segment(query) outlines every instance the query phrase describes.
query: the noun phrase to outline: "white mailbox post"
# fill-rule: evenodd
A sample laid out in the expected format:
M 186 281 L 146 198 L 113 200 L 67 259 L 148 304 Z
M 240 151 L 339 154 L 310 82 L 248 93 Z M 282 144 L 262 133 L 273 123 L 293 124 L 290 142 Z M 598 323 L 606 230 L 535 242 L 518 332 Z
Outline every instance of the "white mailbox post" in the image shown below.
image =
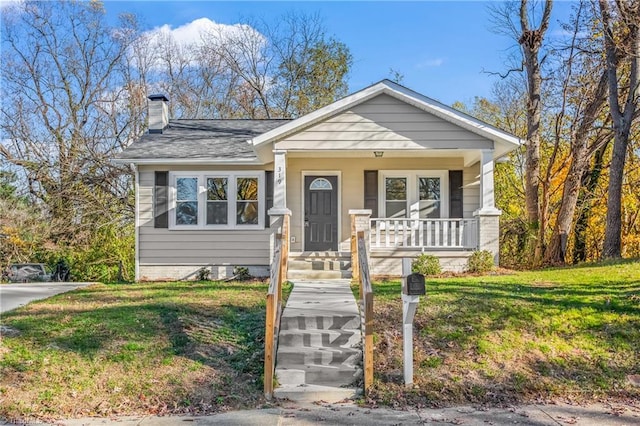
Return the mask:
M 403 310 L 403 344 L 404 366 L 404 376 L 405 386 L 410 387 L 413 383 L 413 322 L 415 314 L 420 298 L 419 294 L 412 294 L 416 292 L 412 290 L 408 281 L 411 275 L 411 258 L 403 258 L 402 264 L 403 286 L 402 292 Z M 424 285 L 423 290 L 421 294 L 424 294 Z

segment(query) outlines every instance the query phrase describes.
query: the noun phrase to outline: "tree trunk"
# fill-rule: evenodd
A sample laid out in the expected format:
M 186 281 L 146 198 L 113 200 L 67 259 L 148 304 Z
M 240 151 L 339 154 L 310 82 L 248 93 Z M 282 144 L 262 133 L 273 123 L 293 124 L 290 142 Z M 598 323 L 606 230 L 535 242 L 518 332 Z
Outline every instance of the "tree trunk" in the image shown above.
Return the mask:
M 596 151 L 592 168 L 583 175 L 582 189 L 577 203 L 580 207 L 580 211 L 576 220 L 574 236 L 573 259 L 573 263 L 583 262 L 587 260 L 587 230 L 588 224 L 591 214 L 591 203 L 593 199 L 595 190 L 598 185 L 600 179 L 604 161 L 604 155 L 608 144 L 605 144 Z
M 612 158 L 609 170 L 609 178 L 606 221 L 605 224 L 605 236 L 602 254 L 602 258 L 617 258 L 621 257 L 621 208 L 622 194 L 623 172 L 625 163 L 629 132 L 614 125 L 616 129 L 613 149 Z
M 533 266 L 538 265 L 541 259 L 543 245 L 540 218 L 539 193 L 540 183 L 540 141 L 541 103 L 541 90 L 542 80 L 540 63 L 538 56 L 547 27 L 552 6 L 552 0 L 546 0 L 542 19 L 539 28 L 534 29 L 530 28 L 527 8 L 528 0 L 521 0 L 520 11 L 520 22 L 522 32 L 518 43 L 523 47 L 524 63 L 527 74 L 528 91 L 527 106 L 527 140 L 525 160 L 525 200 L 528 223 L 531 231 L 536 237 L 533 246 Z
M 560 207 L 550 242 L 545 254 L 545 264 L 563 264 L 565 260 L 567 239 L 570 233 L 583 180 L 589 166 L 589 155 L 590 148 L 588 143 L 589 133 L 604 104 L 606 98 L 607 78 L 607 73 L 603 72 L 598 84 L 580 119 L 580 123 L 576 131 L 571 134 L 571 162 L 567 176 L 564 183 L 562 198 Z
M 600 8 L 604 30 L 604 45 L 607 69 L 609 93 L 609 106 L 615 134 L 609 180 L 607 206 L 605 236 L 602 254 L 602 258 L 621 258 L 621 209 L 623 174 L 630 130 L 635 112 L 638 108 L 639 99 L 640 69 L 638 63 L 640 55 L 640 4 L 617 2 L 619 20 L 615 22 L 607 0 L 599 0 Z M 618 66 L 627 62 L 618 59 L 621 54 L 629 63 L 629 86 L 623 111 L 620 107 L 619 98 L 621 93 L 618 83 Z M 617 44 L 617 38 L 614 33 L 619 27 L 626 28 L 628 32 L 627 37 Z M 627 47 L 623 44 L 628 41 Z

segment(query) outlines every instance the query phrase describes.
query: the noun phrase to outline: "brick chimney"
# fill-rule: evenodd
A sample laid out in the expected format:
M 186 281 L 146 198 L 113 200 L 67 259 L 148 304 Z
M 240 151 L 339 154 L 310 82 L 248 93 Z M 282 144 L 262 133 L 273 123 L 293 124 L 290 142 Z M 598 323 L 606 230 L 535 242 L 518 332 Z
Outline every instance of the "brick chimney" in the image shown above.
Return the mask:
M 154 94 L 147 97 L 149 98 L 148 111 L 149 133 L 162 133 L 164 129 L 168 126 L 169 121 L 168 112 L 168 98 L 162 94 Z

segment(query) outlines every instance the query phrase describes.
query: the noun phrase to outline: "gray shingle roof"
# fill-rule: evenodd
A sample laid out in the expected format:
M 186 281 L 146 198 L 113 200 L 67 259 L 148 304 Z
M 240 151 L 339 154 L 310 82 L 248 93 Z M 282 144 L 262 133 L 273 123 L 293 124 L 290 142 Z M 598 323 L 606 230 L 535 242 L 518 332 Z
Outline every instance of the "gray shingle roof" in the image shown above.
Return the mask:
M 275 128 L 290 120 L 169 120 L 169 126 L 161 133 L 146 133 L 117 156 L 118 161 L 157 160 L 251 160 L 258 159 L 251 145 L 247 141 L 252 138 Z

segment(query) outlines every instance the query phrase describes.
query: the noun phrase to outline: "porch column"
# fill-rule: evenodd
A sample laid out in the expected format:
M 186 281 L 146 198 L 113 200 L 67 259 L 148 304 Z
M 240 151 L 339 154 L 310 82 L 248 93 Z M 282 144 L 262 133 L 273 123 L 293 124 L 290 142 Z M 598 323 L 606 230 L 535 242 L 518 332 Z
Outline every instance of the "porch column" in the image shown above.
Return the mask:
M 286 209 L 286 150 L 274 150 L 274 192 L 273 207 L 277 209 Z
M 499 262 L 499 218 L 501 211 L 495 207 L 494 178 L 494 169 L 493 150 L 482 150 L 481 154 L 480 169 L 480 208 L 474 212 L 474 216 L 478 219 L 478 250 L 487 250 L 494 254 L 494 262 L 497 266 Z

